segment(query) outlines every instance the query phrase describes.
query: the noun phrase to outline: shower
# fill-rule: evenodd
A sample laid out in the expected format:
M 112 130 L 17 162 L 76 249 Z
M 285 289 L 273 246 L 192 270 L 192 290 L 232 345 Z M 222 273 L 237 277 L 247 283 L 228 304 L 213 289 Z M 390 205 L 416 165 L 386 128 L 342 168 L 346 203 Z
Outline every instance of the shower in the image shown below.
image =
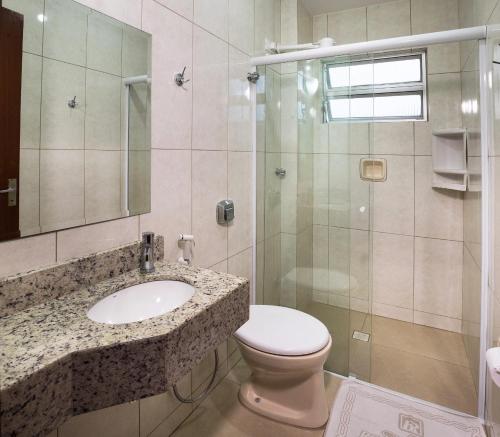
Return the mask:
M 282 46 L 273 42 L 266 46 L 269 54 L 251 59 L 260 79 L 256 87 L 256 170 L 255 303 L 292 307 L 315 316 L 327 326 L 334 341 L 325 369 L 341 376 L 352 377 L 484 418 L 486 377 L 485 352 L 490 342 L 488 331 L 489 218 L 487 201 L 490 191 L 488 166 L 491 131 L 491 93 L 493 28 L 476 27 L 344 44 Z M 447 53 L 463 41 L 474 47 L 467 62 L 459 68 L 443 66 L 436 54 Z

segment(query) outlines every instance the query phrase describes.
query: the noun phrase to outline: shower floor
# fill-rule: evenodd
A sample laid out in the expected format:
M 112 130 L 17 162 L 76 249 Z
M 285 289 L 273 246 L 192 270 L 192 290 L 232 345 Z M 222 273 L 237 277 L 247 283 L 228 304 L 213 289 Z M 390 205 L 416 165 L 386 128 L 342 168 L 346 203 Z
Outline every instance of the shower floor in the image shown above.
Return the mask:
M 457 333 L 348 310 L 319 303 L 314 303 L 302 310 L 318 318 L 328 327 L 333 339 L 333 346 L 325 368 L 332 372 L 346 376 L 351 375 L 374 384 L 456 410 L 475 415 L 477 414 L 477 395 L 472 374 L 466 354 L 462 335 Z M 359 331 L 371 334 L 369 343 L 351 338 L 354 331 Z

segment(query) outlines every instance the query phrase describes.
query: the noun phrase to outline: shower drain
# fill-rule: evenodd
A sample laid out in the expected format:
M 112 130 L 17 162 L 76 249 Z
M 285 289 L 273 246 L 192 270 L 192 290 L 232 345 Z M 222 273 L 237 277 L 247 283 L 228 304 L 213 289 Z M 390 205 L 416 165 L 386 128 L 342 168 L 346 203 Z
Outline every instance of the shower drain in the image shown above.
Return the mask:
M 359 331 L 353 331 L 353 333 L 352 338 L 357 340 L 365 342 L 369 342 L 370 338 L 370 334 Z

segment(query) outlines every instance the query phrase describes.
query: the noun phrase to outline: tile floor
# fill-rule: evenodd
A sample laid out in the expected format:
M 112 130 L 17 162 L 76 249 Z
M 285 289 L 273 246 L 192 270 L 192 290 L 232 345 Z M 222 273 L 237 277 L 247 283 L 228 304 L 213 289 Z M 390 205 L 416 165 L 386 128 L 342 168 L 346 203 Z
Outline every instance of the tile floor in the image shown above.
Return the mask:
M 334 346 L 327 362 L 327 369 L 339 374 L 355 373 L 359 378 L 374 384 L 450 408 L 476 415 L 477 396 L 468 362 L 462 337 L 458 334 L 424 326 L 346 310 L 326 305 L 313 303 L 306 311 L 320 319 L 327 325 L 334 339 Z M 239 403 L 237 396 L 240 385 L 249 375 L 249 370 L 241 358 L 214 390 L 174 432 L 173 437 L 192 437 L 202 435 L 206 437 L 277 437 L 322 436 L 324 430 L 304 430 L 281 424 L 251 412 Z M 332 405 L 342 379 L 329 373 L 325 373 L 328 401 Z M 367 343 L 351 339 L 354 329 L 371 333 L 371 341 Z
M 462 335 L 456 333 L 382 317 L 374 316 L 317 303 L 314 303 L 304 310 L 323 321 L 330 331 L 333 339 L 333 347 L 326 365 L 326 369 L 345 376 L 352 374 L 365 381 L 431 402 L 474 415 L 477 413 L 477 394 L 467 356 Z M 354 329 L 371 334 L 371 340 L 368 344 L 351 338 Z
M 197 436 L 210 437 L 313 437 L 319 437 L 323 435 L 324 429 L 306 430 L 288 426 L 260 416 L 250 411 L 238 401 L 238 392 L 240 385 L 249 375 L 249 370 L 241 359 L 214 390 L 200 405 L 180 426 L 171 436 L 176 437 L 193 437 Z M 342 380 L 330 374 L 325 374 L 325 380 L 329 405 L 332 405 L 338 388 Z

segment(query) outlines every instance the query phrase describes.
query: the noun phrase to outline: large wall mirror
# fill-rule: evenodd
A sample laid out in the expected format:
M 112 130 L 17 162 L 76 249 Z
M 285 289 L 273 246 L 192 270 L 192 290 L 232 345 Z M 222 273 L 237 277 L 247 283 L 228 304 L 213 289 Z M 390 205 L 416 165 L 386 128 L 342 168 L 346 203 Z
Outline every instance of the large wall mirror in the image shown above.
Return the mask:
M 151 130 L 150 126 L 151 54 L 151 39 L 150 35 L 71 0 L 2 0 L 2 55 L 0 59 L 3 85 L 0 85 L 2 126 L 10 125 L 0 136 L 0 174 L 0 226 L 0 241 L 150 212 Z M 20 83 L 19 103 L 16 107 L 16 80 Z M 14 87 L 5 86 L 6 78 Z M 16 109 L 19 123 L 16 129 Z M 16 19 L 22 24 L 16 28 Z M 21 65 L 16 69 L 16 59 Z

